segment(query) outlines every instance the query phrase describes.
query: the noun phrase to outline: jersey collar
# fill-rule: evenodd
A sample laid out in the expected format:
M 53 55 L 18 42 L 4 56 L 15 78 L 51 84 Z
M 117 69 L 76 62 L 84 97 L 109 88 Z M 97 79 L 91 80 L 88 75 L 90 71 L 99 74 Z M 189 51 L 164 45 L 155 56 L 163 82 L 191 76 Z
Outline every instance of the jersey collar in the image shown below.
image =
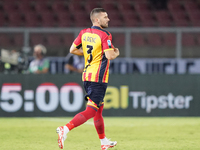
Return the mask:
M 94 29 L 98 29 L 102 30 L 102 28 L 98 26 L 93 26 L 90 28 Z

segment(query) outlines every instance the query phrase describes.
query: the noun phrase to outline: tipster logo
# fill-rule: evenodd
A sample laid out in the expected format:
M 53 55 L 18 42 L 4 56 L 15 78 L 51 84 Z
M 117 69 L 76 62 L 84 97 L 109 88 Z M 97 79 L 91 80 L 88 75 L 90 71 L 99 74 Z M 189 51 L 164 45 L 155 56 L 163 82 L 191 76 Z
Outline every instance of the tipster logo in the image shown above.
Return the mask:
M 152 110 L 157 108 L 162 109 L 167 109 L 165 108 L 174 109 L 187 109 L 190 107 L 190 103 L 193 99 L 193 96 L 189 95 L 190 96 L 186 96 L 178 95 L 176 96 L 171 93 L 169 93 L 166 95 L 154 96 L 156 95 L 147 95 L 146 92 L 141 92 L 135 91 L 137 92 L 132 91 L 128 93 L 130 94 L 128 95 L 132 98 L 133 104 L 133 108 L 136 109 L 140 107 L 143 109 L 145 109 L 147 113 L 150 113 Z
M 185 95 L 187 96 L 179 95 L 174 95 L 173 93 L 169 92 L 165 95 L 158 95 L 160 96 L 153 95 L 149 95 L 144 91 L 129 91 L 129 87 L 126 85 L 124 85 L 119 88 L 112 86 L 108 86 L 104 100 L 105 105 L 104 108 L 107 109 L 113 108 L 116 109 L 122 108 L 120 109 L 126 109 L 130 106 L 131 102 L 132 104 L 133 109 L 137 109 L 141 108 L 145 110 L 147 113 L 151 113 L 153 109 L 188 109 L 190 108 L 190 104 L 193 99 L 193 95 Z

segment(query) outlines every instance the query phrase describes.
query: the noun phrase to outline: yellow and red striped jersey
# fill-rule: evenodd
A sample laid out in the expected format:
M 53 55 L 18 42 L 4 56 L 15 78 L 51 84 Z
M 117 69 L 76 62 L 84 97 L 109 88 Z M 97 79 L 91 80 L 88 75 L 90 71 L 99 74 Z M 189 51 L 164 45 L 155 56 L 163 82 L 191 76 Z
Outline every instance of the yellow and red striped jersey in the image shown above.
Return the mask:
M 84 55 L 85 61 L 85 67 L 82 76 L 82 80 L 85 81 L 97 82 L 104 83 L 108 83 L 109 73 L 109 68 L 110 62 L 106 57 L 104 52 L 109 50 L 113 50 L 112 39 L 112 35 L 107 31 L 97 26 L 91 26 L 93 27 L 81 30 L 77 38 L 75 39 L 73 44 L 74 44 L 76 48 L 78 48 L 82 47 Z

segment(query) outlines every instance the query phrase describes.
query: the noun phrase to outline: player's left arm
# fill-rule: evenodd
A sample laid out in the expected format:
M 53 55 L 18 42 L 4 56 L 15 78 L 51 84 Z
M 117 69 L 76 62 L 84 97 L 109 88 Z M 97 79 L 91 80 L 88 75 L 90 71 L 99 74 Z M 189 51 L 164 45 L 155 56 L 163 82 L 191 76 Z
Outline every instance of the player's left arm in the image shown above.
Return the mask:
M 115 48 L 113 44 L 112 43 L 112 36 L 111 33 L 108 37 L 107 35 L 102 42 L 103 44 L 102 43 L 103 47 L 104 50 L 105 54 L 105 55 L 108 60 L 112 60 L 119 56 L 120 53 L 118 48 Z
M 105 55 L 108 60 L 112 60 L 119 56 L 120 53 L 118 48 L 115 48 L 112 50 L 105 51 Z
M 75 47 L 74 43 L 73 43 L 70 48 L 70 53 L 81 56 L 83 56 L 83 52 L 82 47 L 78 49 L 78 48 Z

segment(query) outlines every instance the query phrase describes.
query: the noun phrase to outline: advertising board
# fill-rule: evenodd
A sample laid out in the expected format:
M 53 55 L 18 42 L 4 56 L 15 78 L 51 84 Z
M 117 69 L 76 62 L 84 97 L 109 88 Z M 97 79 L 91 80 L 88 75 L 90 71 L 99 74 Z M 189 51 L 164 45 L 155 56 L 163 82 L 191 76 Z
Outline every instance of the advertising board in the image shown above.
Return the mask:
M 116 75 L 110 75 L 110 79 L 104 100 L 105 103 L 103 115 L 106 116 L 200 116 L 200 79 L 198 75 L 123 75 Z M 85 92 L 82 85 L 81 75 L 13 75 L 6 75 L 0 74 L 0 117 L 19 117 L 64 116 L 73 116 L 77 113 L 85 109 L 86 103 L 84 99 Z

